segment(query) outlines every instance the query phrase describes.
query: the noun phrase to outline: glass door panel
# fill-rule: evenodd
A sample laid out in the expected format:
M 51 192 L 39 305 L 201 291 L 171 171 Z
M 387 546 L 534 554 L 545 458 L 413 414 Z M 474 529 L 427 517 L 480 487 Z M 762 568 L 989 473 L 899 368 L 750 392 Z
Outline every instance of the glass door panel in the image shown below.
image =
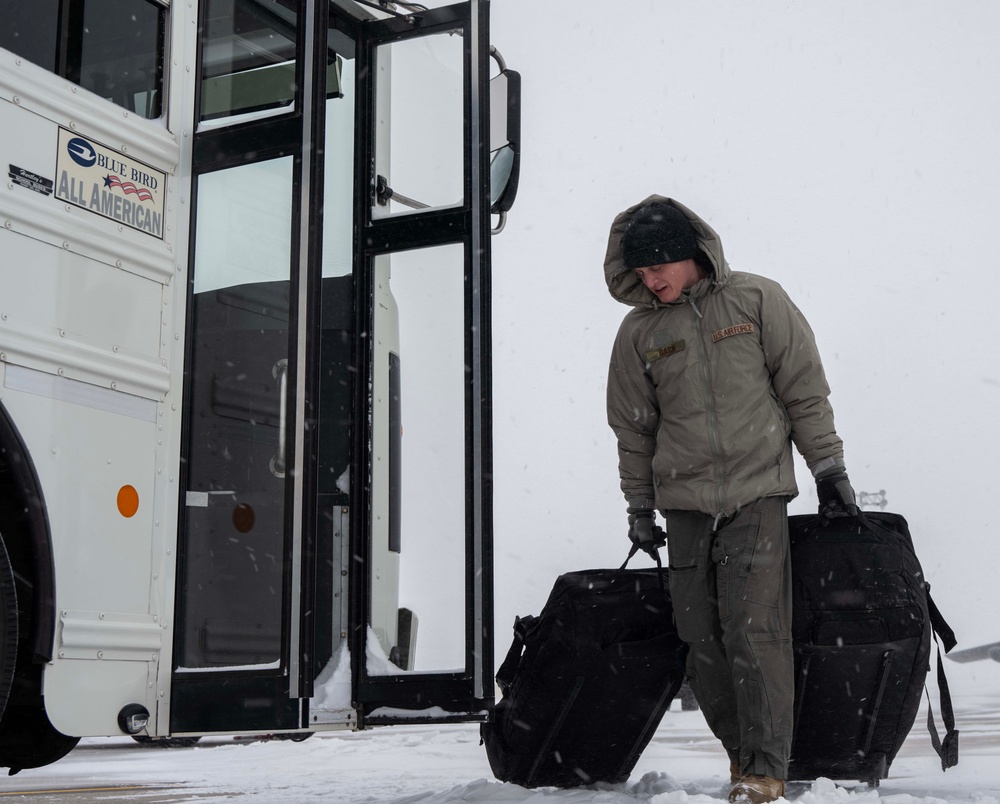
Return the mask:
M 292 178 L 291 156 L 204 174 L 198 178 L 197 239 L 195 250 L 192 349 L 189 380 L 191 411 L 189 419 L 185 533 L 179 582 L 181 601 L 175 661 L 176 673 L 246 670 L 279 672 L 286 658 L 283 649 L 287 541 L 285 531 L 285 468 L 288 464 L 288 364 L 290 321 L 289 287 Z
M 375 155 L 377 200 L 371 216 L 380 217 L 423 210 L 461 206 L 464 202 L 464 174 L 463 39 L 461 30 L 379 45 L 376 50 L 376 132 Z
M 374 374 L 372 559 L 373 563 L 371 628 L 382 652 L 370 640 L 367 671 L 371 675 L 388 675 L 402 671 L 465 672 L 466 533 L 466 344 L 464 254 L 462 243 L 384 255 L 376 259 L 375 366 Z M 418 627 L 409 633 L 397 633 L 397 612 L 389 609 L 392 583 L 398 577 L 400 607 L 416 614 Z

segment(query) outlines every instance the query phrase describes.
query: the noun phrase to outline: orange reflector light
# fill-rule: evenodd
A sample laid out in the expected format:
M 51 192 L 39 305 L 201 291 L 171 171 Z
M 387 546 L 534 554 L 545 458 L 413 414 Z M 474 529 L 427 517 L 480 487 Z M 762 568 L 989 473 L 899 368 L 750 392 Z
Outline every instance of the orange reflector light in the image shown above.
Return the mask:
M 139 506 L 139 499 L 137 490 L 132 485 L 123 485 L 119 491 L 117 497 L 117 506 L 119 511 L 124 517 L 129 518 L 135 515 Z
M 253 529 L 255 522 L 255 514 L 252 506 L 245 503 L 240 503 L 233 510 L 232 518 L 234 526 L 239 532 L 244 534 L 248 533 Z

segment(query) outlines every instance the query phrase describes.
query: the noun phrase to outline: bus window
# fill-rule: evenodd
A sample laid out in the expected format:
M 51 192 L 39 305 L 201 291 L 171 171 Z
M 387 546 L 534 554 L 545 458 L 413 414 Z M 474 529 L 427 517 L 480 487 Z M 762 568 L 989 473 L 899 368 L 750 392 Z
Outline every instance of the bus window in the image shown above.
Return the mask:
M 15 0 L 5 4 L 3 23 L 0 27 L 0 46 L 98 95 L 147 119 L 160 118 L 162 108 L 165 8 L 161 3 L 149 0 Z
M 292 108 L 296 89 L 296 40 L 298 0 L 208 0 L 206 7 L 204 37 L 202 52 L 201 119 L 205 121 L 252 113 L 280 113 Z
M 354 149 L 355 145 L 355 58 L 348 42 L 341 45 L 337 54 L 340 71 L 337 94 L 328 97 L 326 106 L 324 209 L 324 231 L 322 261 L 322 274 L 324 278 L 344 276 L 353 273 L 353 235 L 354 217 L 353 212 L 355 173 Z
M 376 128 L 376 150 L 377 198 L 371 214 L 374 218 L 423 210 L 455 207 L 464 204 L 463 161 L 463 41 L 459 32 L 423 37 L 380 45 L 376 54 L 377 70 L 376 89 L 379 120 L 387 123 Z

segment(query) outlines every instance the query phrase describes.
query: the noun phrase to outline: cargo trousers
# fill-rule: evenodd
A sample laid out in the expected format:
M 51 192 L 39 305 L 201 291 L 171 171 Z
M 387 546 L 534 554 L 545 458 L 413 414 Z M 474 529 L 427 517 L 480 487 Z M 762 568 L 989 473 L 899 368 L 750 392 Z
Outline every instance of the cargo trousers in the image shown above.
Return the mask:
M 787 780 L 794 701 L 794 671 L 791 633 L 792 603 L 791 569 L 786 497 L 766 497 L 744 507 L 731 517 L 718 518 L 698 512 L 665 510 L 671 595 L 679 636 L 689 647 L 685 674 L 709 726 L 743 774 L 759 774 Z

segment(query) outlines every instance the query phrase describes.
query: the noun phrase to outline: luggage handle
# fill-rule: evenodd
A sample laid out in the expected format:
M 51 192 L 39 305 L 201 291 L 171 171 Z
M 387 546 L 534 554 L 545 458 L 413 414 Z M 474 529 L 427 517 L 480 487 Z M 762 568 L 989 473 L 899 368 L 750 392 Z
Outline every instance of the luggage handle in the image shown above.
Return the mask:
M 663 568 L 658 548 L 654 548 L 653 556 L 658 571 L 657 576 L 660 590 L 665 591 L 663 576 Z M 632 557 L 638 552 L 639 548 L 638 544 L 633 543 L 627 557 L 619 568 L 619 572 L 624 571 Z

